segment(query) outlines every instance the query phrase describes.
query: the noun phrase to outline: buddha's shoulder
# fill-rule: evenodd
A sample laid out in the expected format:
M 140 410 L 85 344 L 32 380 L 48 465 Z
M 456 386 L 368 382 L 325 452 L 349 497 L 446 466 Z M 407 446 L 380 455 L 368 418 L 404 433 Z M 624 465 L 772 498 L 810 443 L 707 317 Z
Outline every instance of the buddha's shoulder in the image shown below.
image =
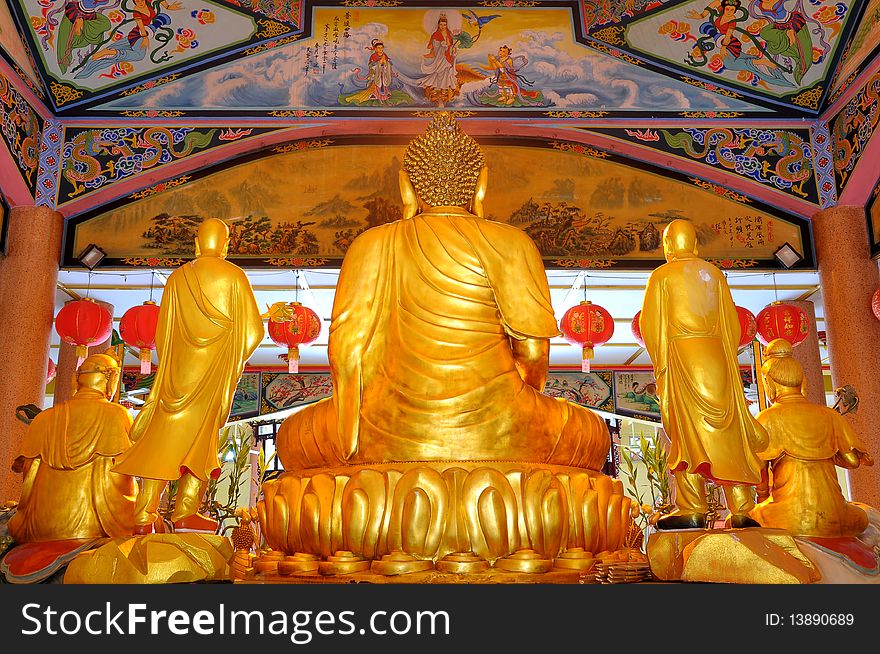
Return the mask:
M 461 224 L 470 226 L 474 229 L 479 231 L 485 235 L 495 237 L 504 238 L 506 243 L 517 242 L 522 244 L 533 243 L 532 239 L 521 229 L 510 224 L 478 217 L 474 215 L 456 216 L 451 217 L 454 222 Z

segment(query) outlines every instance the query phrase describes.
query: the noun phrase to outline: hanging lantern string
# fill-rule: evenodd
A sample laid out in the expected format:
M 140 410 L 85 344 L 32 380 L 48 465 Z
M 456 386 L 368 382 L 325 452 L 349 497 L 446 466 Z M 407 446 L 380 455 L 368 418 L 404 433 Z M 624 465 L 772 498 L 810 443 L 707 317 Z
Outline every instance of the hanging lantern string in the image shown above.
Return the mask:
M 778 295 L 778 291 L 775 272 L 772 275 L 774 290 L 775 301 L 778 302 L 779 300 Z
M 295 302 L 298 302 L 299 284 L 299 276 L 300 272 L 298 269 L 294 271 L 295 281 Z
M 151 269 L 150 291 L 150 302 L 153 302 L 154 285 L 155 279 L 155 271 Z
M 89 271 L 88 276 L 87 284 L 87 288 L 86 299 L 90 298 L 90 288 L 92 277 L 92 271 Z

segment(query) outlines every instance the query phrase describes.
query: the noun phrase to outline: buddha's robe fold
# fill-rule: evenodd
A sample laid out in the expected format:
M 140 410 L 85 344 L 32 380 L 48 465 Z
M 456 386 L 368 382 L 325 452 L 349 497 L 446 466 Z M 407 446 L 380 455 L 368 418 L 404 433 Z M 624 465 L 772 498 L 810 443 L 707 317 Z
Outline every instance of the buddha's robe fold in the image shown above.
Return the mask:
M 168 278 L 163 295 L 156 336 L 159 365 L 150 395 L 134 423 L 131 434 L 135 443 L 116 466 L 118 472 L 153 479 L 176 480 L 187 470 L 203 481 L 219 475 L 218 442 L 219 431 L 228 418 L 233 394 L 246 362 L 264 336 L 263 324 L 248 279 L 240 268 L 218 257 L 201 257 L 175 270 Z
M 355 463 L 439 460 L 526 460 L 599 469 L 608 453 L 609 435 L 603 420 L 589 410 L 545 395 L 525 383 L 517 370 L 510 339 L 549 339 L 559 333 L 551 305 L 545 272 L 536 246 L 521 230 L 502 224 L 458 214 L 424 214 L 369 230 L 356 239 L 345 258 L 338 285 L 329 340 L 329 355 L 335 395 L 293 415 L 283 423 L 278 439 L 280 457 L 287 469 Z
M 655 371 L 662 421 L 671 441 L 668 462 L 671 471 L 698 473 L 717 482 L 754 485 L 760 482 L 763 465 L 755 453 L 766 446 L 767 435 L 748 410 L 743 391 L 737 360 L 740 331 L 737 313 L 728 287 L 721 271 L 713 265 L 695 256 L 670 261 L 654 271 L 647 284 L 640 322 L 641 332 Z
M 867 451 L 844 418 L 832 409 L 811 403 L 801 395 L 782 396 L 770 407 L 758 414 L 758 420 L 769 433 L 769 445 L 759 456 L 770 464 L 772 475 L 772 489 L 770 497 L 757 506 L 750 514 L 764 526 L 785 529 L 795 534 L 811 536 L 840 537 L 858 535 L 867 528 L 868 520 L 866 512 L 845 500 L 839 485 L 834 461 L 837 456 L 847 454 L 866 455 Z
M 17 542 L 124 536 L 132 534 L 137 486 L 131 477 L 110 471 L 115 458 L 130 447 L 129 432 L 132 422 L 126 409 L 99 396 L 80 393 L 70 400 L 38 414 L 28 429 L 20 454 L 27 460 L 20 503 L 9 524 L 10 533 Z

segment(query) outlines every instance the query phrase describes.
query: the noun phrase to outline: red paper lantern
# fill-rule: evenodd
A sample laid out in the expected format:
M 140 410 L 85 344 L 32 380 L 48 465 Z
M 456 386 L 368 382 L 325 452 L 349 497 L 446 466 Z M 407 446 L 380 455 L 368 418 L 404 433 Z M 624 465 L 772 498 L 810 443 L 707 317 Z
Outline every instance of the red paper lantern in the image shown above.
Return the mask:
M 632 333 L 637 343 L 643 348 L 645 347 L 644 341 L 641 333 L 640 322 L 641 310 L 639 310 L 635 316 L 632 321 L 631 328 Z
M 46 382 L 47 385 L 52 382 L 56 375 L 56 365 L 54 361 L 50 358 L 48 361 L 47 373 Z
M 880 288 L 872 295 L 871 306 L 872 310 L 876 318 L 880 321 Z
M 802 342 L 809 333 L 809 326 L 805 312 L 798 307 L 777 301 L 766 307 L 759 313 L 756 319 L 758 340 L 765 346 L 774 339 L 781 338 L 787 340 L 794 346 Z
M 604 344 L 613 336 L 614 328 L 614 322 L 609 312 L 604 308 L 589 301 L 584 301 L 571 308 L 564 314 L 560 324 L 561 331 L 568 342 L 583 347 L 582 360 L 582 372 L 589 372 L 590 368 L 589 362 L 594 356 L 594 347 Z
M 112 317 L 109 311 L 92 299 L 86 298 L 66 303 L 59 312 L 55 319 L 56 331 L 64 342 L 76 346 L 77 362 L 77 370 L 88 354 L 88 346 L 104 342 L 109 338 L 112 331 Z
M 287 303 L 276 303 L 270 312 L 270 319 L 268 325 L 269 336 L 276 345 L 287 348 L 288 373 L 298 373 L 299 351 L 299 345 L 306 345 L 315 341 L 320 334 L 321 324 L 319 317 L 313 310 L 297 302 Z M 283 319 L 276 318 L 271 314 L 282 315 Z M 276 308 L 279 304 L 286 308 Z
M 155 340 L 160 309 L 156 302 L 148 301 L 143 304 L 130 308 L 123 316 L 120 322 L 120 336 L 129 346 L 139 347 L 140 372 L 145 375 L 151 373 L 151 364 L 152 352 L 156 346 Z
M 735 306 L 738 315 L 740 327 L 740 334 L 739 349 L 741 350 L 753 341 L 757 332 L 757 325 L 756 318 L 753 313 L 744 307 Z

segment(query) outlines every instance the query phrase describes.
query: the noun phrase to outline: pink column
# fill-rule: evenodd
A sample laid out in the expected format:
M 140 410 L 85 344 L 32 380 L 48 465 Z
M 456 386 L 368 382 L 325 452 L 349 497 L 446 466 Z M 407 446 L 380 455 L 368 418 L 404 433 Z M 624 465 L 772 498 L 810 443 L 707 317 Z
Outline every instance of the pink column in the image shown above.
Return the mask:
M 855 388 L 860 399 L 858 410 L 846 416 L 872 455 L 880 459 L 880 340 L 880 324 L 871 311 L 871 297 L 880 284 L 877 262 L 870 258 L 865 210 L 860 207 L 838 206 L 821 211 L 812 218 L 824 306 L 829 357 L 834 388 L 849 385 Z M 854 500 L 880 507 L 880 465 L 850 471 L 852 495 Z
M 17 500 L 21 485 L 21 476 L 10 469 L 18 453 L 27 428 L 15 416 L 15 407 L 32 403 L 42 407 L 45 390 L 51 331 L 53 327 L 54 305 L 61 248 L 63 221 L 61 214 L 44 207 L 22 206 L 10 210 L 7 257 L 0 259 L 0 435 L 0 501 Z
M 803 368 L 807 385 L 807 398 L 812 402 L 824 406 L 826 405 L 823 375 L 816 322 L 815 307 L 812 301 L 789 301 L 785 303 L 800 307 L 806 314 L 810 331 L 806 339 L 793 349 L 793 357 L 800 362 Z

